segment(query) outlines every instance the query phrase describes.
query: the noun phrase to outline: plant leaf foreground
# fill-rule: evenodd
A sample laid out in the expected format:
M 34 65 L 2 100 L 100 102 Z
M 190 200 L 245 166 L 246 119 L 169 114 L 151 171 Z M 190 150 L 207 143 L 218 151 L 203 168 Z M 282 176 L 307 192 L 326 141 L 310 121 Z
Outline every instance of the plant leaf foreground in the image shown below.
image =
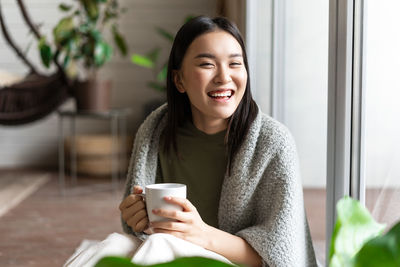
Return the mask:
M 337 203 L 337 219 L 332 236 L 329 259 L 330 259 L 329 267 L 375 267 L 379 266 L 390 267 L 400 266 L 400 222 L 395 225 L 387 234 L 382 235 L 385 225 L 377 223 L 366 208 L 357 201 L 346 196 Z
M 150 265 L 139 265 L 131 262 L 129 258 L 113 257 L 105 257 L 99 261 L 94 267 L 142 267 L 146 266 L 153 267 L 202 267 L 206 266 L 211 267 L 231 267 L 234 266 L 223 262 L 212 259 L 201 257 L 185 257 L 176 259 L 170 262 L 158 264 Z

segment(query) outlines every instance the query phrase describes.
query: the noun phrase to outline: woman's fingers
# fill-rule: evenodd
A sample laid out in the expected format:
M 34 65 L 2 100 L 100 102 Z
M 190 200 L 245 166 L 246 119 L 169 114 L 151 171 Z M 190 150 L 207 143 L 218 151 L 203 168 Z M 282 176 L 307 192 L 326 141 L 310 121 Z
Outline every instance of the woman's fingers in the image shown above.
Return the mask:
M 188 222 L 190 217 L 184 212 L 175 210 L 158 209 L 154 209 L 153 211 L 152 209 L 153 214 L 163 217 L 178 221 L 184 222 Z
M 164 200 L 169 203 L 172 204 L 180 206 L 183 208 L 183 211 L 172 210 L 162 209 L 154 209 L 152 210 L 153 214 L 163 217 L 168 218 L 175 220 L 185 222 L 189 222 L 189 224 L 192 220 L 191 219 L 192 217 L 189 212 L 196 211 L 196 208 L 192 205 L 190 201 L 184 198 L 174 197 L 164 197 Z
M 132 229 L 136 232 L 141 232 L 142 230 L 143 232 L 144 226 L 143 229 L 140 229 L 140 227 L 138 227 L 139 222 L 140 222 L 144 219 L 148 220 L 147 219 L 147 215 L 146 211 L 142 209 L 135 214 L 126 221 L 129 226 L 133 228 Z
M 194 205 L 187 199 L 186 198 L 174 197 L 164 197 L 164 200 L 169 203 L 178 205 L 182 207 L 183 209 L 183 211 L 195 211 L 196 209 Z
M 142 196 L 133 194 L 130 194 L 123 200 L 119 206 L 119 208 L 122 212 L 122 210 L 127 208 L 139 201 L 142 201 Z
M 185 232 L 185 224 L 181 222 L 171 221 L 167 221 L 169 222 L 154 222 L 150 223 L 150 227 L 154 229 L 154 230 L 161 229 L 171 231 Z
M 146 209 L 143 200 L 142 196 L 138 195 L 142 193 L 143 189 L 139 186 L 133 186 L 133 194 L 131 194 L 124 199 L 119 206 L 119 208 L 121 211 L 123 220 L 136 232 L 141 232 L 147 227 L 148 223 L 148 219 Z
M 135 231 L 140 232 L 144 231 L 148 226 L 149 220 L 148 222 L 148 218 L 147 216 L 143 218 L 136 224 Z
M 138 201 L 129 207 L 122 210 L 122 218 L 126 221 L 140 210 L 145 210 L 145 205 L 143 201 Z

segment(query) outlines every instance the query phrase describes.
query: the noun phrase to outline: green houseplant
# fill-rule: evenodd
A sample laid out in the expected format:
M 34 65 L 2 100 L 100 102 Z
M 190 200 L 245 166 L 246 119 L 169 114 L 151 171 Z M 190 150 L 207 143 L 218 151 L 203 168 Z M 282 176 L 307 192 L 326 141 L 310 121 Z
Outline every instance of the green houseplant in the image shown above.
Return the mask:
M 387 233 L 383 235 L 385 225 L 377 223 L 372 217 L 366 208 L 357 201 L 349 197 L 345 197 L 337 203 L 337 219 L 332 236 L 329 258 L 329 267 L 370 267 L 374 266 L 391 267 L 400 266 L 400 222 L 394 225 Z
M 102 88 L 109 91 L 110 83 L 105 85 L 99 82 L 97 76 L 98 70 L 113 57 L 113 48 L 106 36 L 112 36 L 115 46 L 123 56 L 127 55 L 127 46 L 124 38 L 118 28 L 117 20 L 124 11 L 119 5 L 118 0 L 75 0 L 68 3 L 63 3 L 59 5 L 59 9 L 65 13 L 53 30 L 53 37 L 51 43 L 45 36 L 40 39 L 38 47 L 43 64 L 48 68 L 54 58 L 57 62 L 62 62 L 62 66 L 68 73 L 70 78 L 76 81 L 75 88 L 75 97 L 77 97 L 78 107 L 96 99 L 96 96 L 88 95 L 88 92 L 97 92 L 95 91 Z M 100 103 L 93 109 L 107 109 L 107 103 Z M 88 97 L 80 103 L 79 97 Z M 108 93 L 103 93 L 107 98 Z

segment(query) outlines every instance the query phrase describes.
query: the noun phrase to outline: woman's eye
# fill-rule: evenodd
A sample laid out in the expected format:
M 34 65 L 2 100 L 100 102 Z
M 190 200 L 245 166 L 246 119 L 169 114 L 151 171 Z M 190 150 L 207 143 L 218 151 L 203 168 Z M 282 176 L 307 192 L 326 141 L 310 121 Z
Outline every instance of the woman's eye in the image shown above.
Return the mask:
M 229 65 L 235 66 L 239 66 L 243 64 L 240 62 L 233 62 Z
M 208 62 L 204 62 L 206 63 L 201 63 L 200 66 L 204 66 L 209 67 L 213 66 L 213 64 Z

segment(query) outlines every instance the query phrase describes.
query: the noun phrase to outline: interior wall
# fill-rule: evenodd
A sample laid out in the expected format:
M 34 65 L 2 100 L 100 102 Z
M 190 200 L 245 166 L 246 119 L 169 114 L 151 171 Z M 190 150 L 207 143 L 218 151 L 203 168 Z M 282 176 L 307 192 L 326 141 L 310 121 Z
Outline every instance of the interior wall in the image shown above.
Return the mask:
M 203 14 L 213 16 L 216 11 L 216 2 L 212 0 L 120 0 L 121 5 L 127 8 L 127 11 L 120 20 L 120 30 L 125 35 L 129 48 L 129 54 L 136 53 L 144 53 L 157 46 L 162 47 L 162 55 L 166 61 L 171 44 L 156 33 L 155 27 L 161 27 L 175 34 L 187 15 L 198 15 Z M 39 121 L 25 125 L 12 127 L 0 126 L 0 168 L 9 168 L 31 166 L 57 166 L 58 116 L 54 113 Z M 112 108 L 131 108 L 133 112 L 129 118 L 128 129 L 129 135 L 133 135 L 144 116 L 143 107 L 150 101 L 164 98 L 162 94 L 146 86 L 147 81 L 153 80 L 152 71 L 135 66 L 130 62 L 129 57 L 121 58 L 118 54 L 101 69 L 99 77 L 103 79 L 111 79 L 113 83 L 112 100 Z M 24 51 L 31 44 L 28 56 L 41 70 L 45 71 L 41 66 L 36 43 L 33 39 L 22 19 L 15 0 L 2 0 L 3 13 L 13 38 Z M 41 32 L 51 36 L 51 31 L 62 15 L 57 6 L 63 1 L 47 0 L 31 0 L 24 1 L 33 20 L 40 25 Z M 14 54 L 6 44 L 4 38 L 0 34 L 0 73 L 8 72 L 24 76 L 28 70 Z M 77 126 L 77 132 L 82 134 L 100 133 L 109 132 L 109 124 L 104 122 L 98 122 L 91 120 L 79 120 Z M 74 108 L 74 102 L 69 100 L 62 108 Z

